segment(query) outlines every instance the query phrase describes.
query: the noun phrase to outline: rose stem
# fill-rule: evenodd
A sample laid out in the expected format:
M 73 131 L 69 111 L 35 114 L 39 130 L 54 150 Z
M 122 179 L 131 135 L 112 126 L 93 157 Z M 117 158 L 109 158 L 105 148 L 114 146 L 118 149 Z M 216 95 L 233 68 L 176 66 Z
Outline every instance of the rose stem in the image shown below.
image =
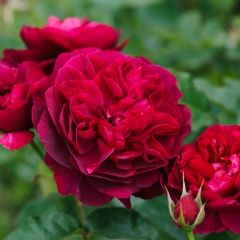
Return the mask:
M 78 202 L 79 209 L 80 219 L 81 223 L 83 227 L 83 234 L 82 232 L 83 240 L 89 239 L 88 238 L 88 233 L 85 228 L 86 222 L 86 216 L 84 204 L 83 204 L 80 202 Z
M 79 204 L 80 218 L 81 222 L 83 226 L 85 225 L 86 221 L 86 216 L 84 206 L 80 201 L 79 203 L 78 206 Z
M 30 145 L 31 145 L 32 148 L 41 159 L 43 159 L 44 155 L 39 147 L 35 142 L 34 140 L 33 140 Z
M 190 232 L 186 232 L 188 239 L 189 240 L 195 240 L 195 238 L 193 232 L 192 231 Z

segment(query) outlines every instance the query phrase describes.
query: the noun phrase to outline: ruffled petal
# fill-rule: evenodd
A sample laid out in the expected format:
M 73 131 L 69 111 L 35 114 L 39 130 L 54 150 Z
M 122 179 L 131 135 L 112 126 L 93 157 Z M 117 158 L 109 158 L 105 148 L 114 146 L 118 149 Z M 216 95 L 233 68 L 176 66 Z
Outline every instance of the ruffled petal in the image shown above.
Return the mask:
M 34 135 L 32 132 L 28 131 L 18 131 L 20 132 L 5 133 L 0 136 L 0 145 L 1 145 L 5 148 L 9 150 L 15 150 L 23 147 L 31 142 L 34 136 Z
M 66 168 L 72 168 L 71 159 L 71 155 L 66 145 L 59 134 L 56 130 L 54 126 L 48 113 L 45 110 L 41 116 L 40 120 L 37 126 L 37 129 L 40 139 L 49 155 L 54 159 L 56 160 L 58 164 L 65 167 Z
M 88 178 L 75 169 L 72 169 L 66 168 L 59 164 L 47 154 L 45 157 L 45 162 L 52 168 L 54 172 L 54 176 L 57 186 L 59 192 L 64 195 L 73 195 L 77 196 L 79 200 L 85 204 L 95 206 L 103 205 L 112 200 L 112 197 L 110 197 L 98 191 L 88 182 Z

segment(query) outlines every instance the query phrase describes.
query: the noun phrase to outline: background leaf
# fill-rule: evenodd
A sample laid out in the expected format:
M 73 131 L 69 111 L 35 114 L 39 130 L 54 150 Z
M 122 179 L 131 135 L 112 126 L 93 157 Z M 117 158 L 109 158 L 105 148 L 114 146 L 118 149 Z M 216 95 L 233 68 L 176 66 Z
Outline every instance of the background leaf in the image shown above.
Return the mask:
M 116 208 L 112 207 L 112 208 L 97 209 L 89 216 L 87 224 L 90 232 L 99 234 L 108 238 L 113 239 L 147 239 L 145 240 L 159 239 L 161 237 L 167 240 L 172 239 L 168 233 L 163 231 L 160 229 L 147 219 L 144 218 L 139 214 L 133 210 L 129 210 L 121 208 Z
M 29 218 L 25 221 L 5 239 L 8 240 L 17 240 L 21 239 L 28 240 L 49 240 L 62 239 L 66 236 L 73 232 L 79 225 L 78 221 L 69 215 L 64 213 L 54 212 L 49 212 L 38 218 Z

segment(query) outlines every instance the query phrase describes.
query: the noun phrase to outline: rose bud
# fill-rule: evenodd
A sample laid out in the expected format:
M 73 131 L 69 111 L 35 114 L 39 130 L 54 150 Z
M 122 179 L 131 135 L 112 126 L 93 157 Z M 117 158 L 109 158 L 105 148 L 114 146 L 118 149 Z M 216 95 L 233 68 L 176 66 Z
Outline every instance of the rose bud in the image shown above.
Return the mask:
M 198 225 L 203 221 L 205 215 L 205 211 L 204 210 L 205 204 L 202 203 L 201 198 L 201 187 L 199 190 L 196 198 L 194 199 L 191 192 L 187 192 L 186 189 L 185 183 L 183 180 L 183 189 L 182 194 L 180 198 L 177 202 L 178 203 L 174 204 L 173 200 L 172 200 L 168 191 L 167 189 L 167 191 L 168 203 L 170 215 L 174 222 L 175 223 L 186 232 L 190 232 Z
M 183 215 L 184 219 L 187 224 L 193 224 L 200 210 L 198 205 L 195 201 L 191 193 L 187 193 L 184 197 L 179 200 L 176 205 L 174 211 L 174 217 L 177 219 Z

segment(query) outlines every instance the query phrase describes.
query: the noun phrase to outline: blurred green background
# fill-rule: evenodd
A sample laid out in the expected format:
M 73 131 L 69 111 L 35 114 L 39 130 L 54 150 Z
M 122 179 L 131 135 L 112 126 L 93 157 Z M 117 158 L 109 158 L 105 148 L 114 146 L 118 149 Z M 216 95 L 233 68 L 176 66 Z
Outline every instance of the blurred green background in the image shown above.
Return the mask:
M 240 1 L 235 0 L 97 0 L 0 0 L 0 50 L 7 48 L 19 48 L 23 47 L 18 34 L 22 25 L 34 25 L 41 26 L 46 22 L 48 15 L 55 15 L 61 18 L 69 16 L 86 17 L 92 20 L 104 22 L 122 29 L 122 39 L 129 38 L 129 43 L 124 52 L 138 56 L 144 56 L 156 63 L 171 69 L 177 76 L 180 87 L 184 94 L 182 102 L 188 104 L 193 113 L 193 132 L 187 141 L 190 141 L 207 126 L 214 123 L 235 124 L 240 123 Z M 29 201 L 48 194 L 49 183 L 42 183 L 41 176 L 47 174 L 45 168 L 40 164 L 40 159 L 29 146 L 25 149 L 10 153 L 0 148 L 0 240 L 15 227 L 22 215 L 20 210 Z M 237 238 L 229 235 L 222 235 L 224 240 Z M 220 235 L 211 238 L 208 239 L 220 239 Z

